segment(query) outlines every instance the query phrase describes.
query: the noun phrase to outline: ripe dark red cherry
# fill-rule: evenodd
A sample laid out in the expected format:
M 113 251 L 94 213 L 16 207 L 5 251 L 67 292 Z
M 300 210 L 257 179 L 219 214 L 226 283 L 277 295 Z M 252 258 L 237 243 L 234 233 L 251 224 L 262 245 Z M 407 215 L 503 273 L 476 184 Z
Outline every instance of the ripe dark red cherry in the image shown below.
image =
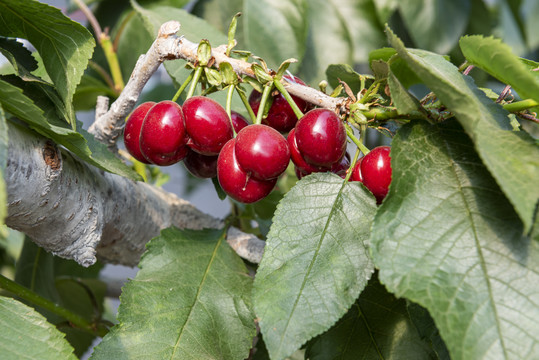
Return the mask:
M 231 118 L 234 130 L 235 130 L 237 134 L 240 130 L 249 125 L 249 122 L 240 114 L 234 111 L 231 111 Z
M 187 141 L 187 135 L 184 125 L 184 119 L 181 107 L 177 103 L 166 100 L 158 103 L 151 107 L 146 115 L 141 127 L 140 138 L 140 146 L 141 152 L 148 161 L 154 164 L 162 166 L 171 165 L 183 159 L 186 155 L 188 149 L 186 145 Z
M 391 179 L 392 173 L 390 161 L 390 146 L 381 146 L 373 149 L 366 155 L 364 157 L 361 163 L 361 174 L 363 178 L 363 183 L 373 194 L 376 198 L 378 203 L 381 203 L 387 194 Z
M 232 125 L 224 108 L 214 100 L 207 97 L 199 96 L 194 96 L 185 101 L 182 108 L 185 118 L 185 126 L 186 130 L 189 135 L 188 146 L 193 150 L 204 155 L 218 155 L 225 143 L 233 137 Z
M 187 155 L 184 159 L 183 162 L 185 166 L 190 173 L 196 177 L 201 178 L 214 178 L 217 174 L 217 163 L 218 157 L 217 155 L 209 156 L 200 154 L 190 149 L 189 148 Z
M 346 131 L 342 122 L 334 112 L 326 109 L 313 109 L 304 115 L 298 122 L 295 129 L 295 136 L 298 149 L 305 160 L 310 164 L 325 167 L 330 167 L 341 160 L 345 153 L 346 149 Z
M 155 104 L 155 102 L 145 102 L 137 107 L 129 116 L 126 123 L 124 131 L 124 143 L 127 150 L 135 159 L 141 162 L 148 164 L 150 163 L 143 155 L 140 150 L 140 135 L 142 124 L 147 113 Z
M 363 182 L 363 180 L 361 172 L 361 165 L 363 158 L 364 157 L 360 158 L 359 158 L 355 165 L 351 175 L 349 179 L 349 181 L 356 181 Z
M 262 120 L 263 123 L 275 129 L 280 132 L 288 132 L 294 127 L 298 120 L 295 114 L 283 95 L 276 90 L 272 96 L 273 101 L 266 118 Z M 249 103 L 256 115 L 259 108 L 262 95 L 259 91 L 253 90 L 249 97 Z M 298 97 L 292 96 L 292 98 L 302 112 L 303 112 L 307 109 L 308 103 Z M 305 85 L 305 83 L 297 77 L 285 75 L 283 77 L 284 81 Z
M 346 152 L 344 157 L 339 162 L 334 164 L 331 168 L 331 172 L 332 172 L 338 175 L 342 178 L 344 179 L 345 178 L 347 174 L 347 170 L 349 169 L 350 165 L 350 155 Z
M 244 203 L 253 203 L 267 196 L 275 186 L 277 179 L 269 180 L 258 180 L 248 175 L 240 166 L 237 161 L 235 154 L 236 139 L 231 139 L 222 149 L 218 157 L 217 172 L 218 180 L 222 188 L 229 196 L 238 201 Z
M 290 152 L 288 144 L 285 138 L 276 130 L 266 125 L 256 124 L 244 128 L 236 136 L 235 154 L 238 162 L 242 169 L 253 177 L 259 180 L 268 180 L 276 178 L 283 173 L 286 169 L 290 160 Z
M 295 135 L 295 129 L 292 129 L 289 133 L 287 137 L 287 143 L 288 141 L 292 161 L 296 167 L 302 175 L 306 175 L 315 172 L 323 172 L 328 170 L 328 168 L 315 166 L 307 163 L 299 151 L 296 140 Z

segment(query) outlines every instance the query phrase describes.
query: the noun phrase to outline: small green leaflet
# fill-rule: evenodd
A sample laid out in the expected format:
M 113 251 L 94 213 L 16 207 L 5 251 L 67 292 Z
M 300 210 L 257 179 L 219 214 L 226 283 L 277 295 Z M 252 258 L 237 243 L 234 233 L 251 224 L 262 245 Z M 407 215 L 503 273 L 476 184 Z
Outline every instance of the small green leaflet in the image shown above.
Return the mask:
M 371 241 L 373 259 L 380 272 L 380 281 L 398 297 L 404 297 L 427 308 L 436 323 L 453 359 L 530 359 L 539 353 L 539 329 L 537 321 L 539 317 L 539 243 L 524 236 L 522 224 L 517 214 L 479 158 L 470 139 L 454 119 L 436 126 L 421 122 L 410 123 L 401 128 L 393 140 L 391 153 L 393 178 L 389 193 L 374 219 Z
M 388 29 L 387 33 L 390 41 L 397 51 L 399 55 L 425 84 L 434 92 L 443 104 L 454 114 L 472 140 L 479 155 L 514 207 L 524 224 L 524 230 L 527 234 L 531 229 L 539 200 L 539 189 L 536 185 L 539 181 L 539 149 L 532 138 L 525 133 L 512 131 L 508 114 L 500 105 L 493 102 L 480 90 L 476 86 L 470 77 L 462 75 L 456 67 L 439 55 L 422 50 L 406 49 L 400 40 Z
M 4 0 L 0 1 L 0 36 L 28 39 L 37 50 L 47 71 L 63 101 L 66 108 L 69 112 L 69 120 L 70 124 L 75 124 L 75 114 L 71 105 L 73 96 L 95 47 L 95 40 L 91 34 L 86 28 L 63 15 L 59 9 L 37 1 Z
M 118 313 L 119 322 L 95 349 L 92 359 L 142 358 L 147 359 L 246 359 L 256 332 L 254 318 L 250 304 L 251 279 L 243 262 L 226 243 L 225 230 L 182 230 L 175 228 L 168 228 L 147 244 L 147 249 L 139 264 L 140 269 L 135 278 L 124 286 Z
M 346 183 L 337 175 L 326 173 L 316 173 L 303 178 L 286 194 L 277 207 L 266 243 L 265 251 L 256 276 L 253 295 L 256 313 L 266 346 L 272 359 L 284 359 L 313 337 L 329 329 L 348 309 L 357 298 L 374 271 L 366 241 L 369 235 L 372 218 L 376 210 L 375 201 L 371 194 L 358 183 Z
M 63 334 L 55 328 L 55 326 L 47 322 L 46 319 L 32 308 L 25 305 L 18 301 L 8 297 L 0 296 L 0 328 L 2 328 L 2 335 L 0 338 L 0 354 L 4 360 L 36 359 L 45 360 L 49 359 L 53 360 L 60 359 L 76 359 L 73 353 L 73 349 L 65 339 Z
M 535 75 L 529 69 L 517 56 L 512 53 L 511 48 L 500 40 L 492 37 L 484 37 L 477 34 L 472 36 L 465 36 L 460 39 L 460 47 L 468 62 L 484 70 L 503 83 L 511 85 L 523 99 L 530 98 L 539 102 L 539 78 Z

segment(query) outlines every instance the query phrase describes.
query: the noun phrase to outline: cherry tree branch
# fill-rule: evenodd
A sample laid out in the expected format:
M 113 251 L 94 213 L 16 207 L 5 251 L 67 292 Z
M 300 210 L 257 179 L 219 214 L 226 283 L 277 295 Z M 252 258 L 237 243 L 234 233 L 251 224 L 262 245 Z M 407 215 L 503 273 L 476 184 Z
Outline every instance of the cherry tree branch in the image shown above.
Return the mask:
M 181 29 L 178 21 L 169 21 L 161 26 L 157 37 L 146 54 L 140 56 L 128 82 L 121 94 L 111 106 L 108 112 L 101 116 L 90 126 L 89 131 L 100 141 L 105 143 L 110 148 L 115 148 L 117 139 L 121 134 L 125 122 L 125 118 L 133 108 L 147 82 L 156 71 L 161 63 L 167 60 L 183 59 L 196 64 L 198 44 L 190 41 L 181 36 L 174 35 Z M 337 111 L 341 110 L 345 102 L 345 98 L 334 98 L 307 86 L 285 82 L 284 85 L 289 93 L 318 106 Z M 213 66 L 217 67 L 224 62 L 230 63 L 237 74 L 251 77 L 255 77 L 252 67 L 252 63 L 226 56 L 226 45 L 221 45 L 212 49 L 212 56 L 214 60 Z
M 5 171 L 6 188 L 8 196 L 8 215 L 5 222 L 9 227 L 24 232 L 40 246 L 56 255 L 75 260 L 83 266 L 90 266 L 99 258 L 105 262 L 133 266 L 137 264 L 148 240 L 158 235 L 161 229 L 171 226 L 195 229 L 223 227 L 222 221 L 200 211 L 190 203 L 160 189 L 142 182 L 135 182 L 121 176 L 102 171 L 79 160 L 68 152 L 61 150 L 51 141 L 16 125 L 9 125 L 8 162 Z M 262 257 L 264 241 L 231 227 L 228 233 L 227 241 L 240 256 L 257 264 Z

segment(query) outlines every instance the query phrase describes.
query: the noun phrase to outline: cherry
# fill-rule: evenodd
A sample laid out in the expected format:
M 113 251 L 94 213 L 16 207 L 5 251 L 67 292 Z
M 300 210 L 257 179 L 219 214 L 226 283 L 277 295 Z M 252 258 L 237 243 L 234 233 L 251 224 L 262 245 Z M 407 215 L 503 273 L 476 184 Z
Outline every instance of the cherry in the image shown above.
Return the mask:
M 266 125 L 256 124 L 244 128 L 238 133 L 236 138 L 235 153 L 237 161 L 243 170 L 258 180 L 268 180 L 276 178 L 285 171 L 290 160 L 290 152 L 288 144 L 285 138 L 276 130 Z
M 349 179 L 349 181 L 356 181 L 363 182 L 363 179 L 361 171 L 361 165 L 363 158 L 364 157 L 360 158 L 359 158 L 355 165 L 351 175 Z
M 350 155 L 346 152 L 344 157 L 342 158 L 340 162 L 332 164 L 331 171 L 332 172 L 338 175 L 342 178 L 344 179 L 350 166 Z
M 292 161 L 298 170 L 304 175 L 306 175 L 315 172 L 323 172 L 328 170 L 327 168 L 315 166 L 307 163 L 299 151 L 296 140 L 295 133 L 295 129 L 292 129 L 289 133 L 287 139 L 289 146 Z
M 380 146 L 371 150 L 368 154 L 364 156 L 361 165 L 361 174 L 363 178 L 363 183 L 373 194 L 376 198 L 378 203 L 381 203 L 387 194 L 391 179 L 392 173 L 390 161 L 390 146 Z
M 249 125 L 249 122 L 240 114 L 234 111 L 231 111 L 231 118 L 233 127 L 237 134 L 241 129 Z
M 294 127 L 298 120 L 297 117 L 288 103 L 285 97 L 276 90 L 272 96 L 272 102 L 266 118 L 262 120 L 263 123 L 281 132 L 288 132 Z M 259 108 L 262 95 L 259 91 L 253 90 L 249 97 L 249 103 L 256 115 Z M 298 97 L 292 96 L 292 98 L 302 112 L 306 110 L 309 104 Z M 303 81 L 294 76 L 284 75 L 283 79 L 288 82 L 306 85 Z
M 177 103 L 166 100 L 158 103 L 151 107 L 147 113 L 142 124 L 140 134 L 140 150 L 144 157 L 150 162 L 157 165 L 164 166 L 171 165 L 183 159 L 186 155 L 188 149 L 186 145 L 187 141 L 187 135 L 184 125 L 184 118 L 181 107 Z
M 124 131 L 124 143 L 127 150 L 135 159 L 143 163 L 149 164 L 150 163 L 143 155 L 140 150 L 140 135 L 142 124 L 147 113 L 155 104 L 155 102 L 145 102 L 137 107 L 129 116 L 126 123 Z
M 214 100 L 210 98 L 202 96 L 195 96 L 186 100 L 183 105 L 183 111 L 185 118 L 185 126 L 186 130 L 189 135 L 188 146 L 193 150 L 204 155 L 218 155 L 225 143 L 233 137 L 232 125 L 224 108 Z
M 231 139 L 225 145 L 219 154 L 217 166 L 217 174 L 218 180 L 222 188 L 229 196 L 238 201 L 244 203 L 253 203 L 267 196 L 275 186 L 277 179 L 267 180 L 258 180 L 249 176 L 249 174 L 242 169 L 238 163 L 235 155 L 236 139 Z
M 301 154 L 307 163 L 314 165 L 325 167 L 330 167 L 341 160 L 345 153 L 346 149 L 346 132 L 343 124 L 337 115 L 332 111 L 325 109 L 313 109 L 304 115 L 298 122 L 295 129 L 295 136 L 298 149 Z
M 183 162 L 185 166 L 190 173 L 196 177 L 201 178 L 214 178 L 217 174 L 217 163 L 218 157 L 217 155 L 209 156 L 200 154 L 190 149 L 189 148 L 187 155 L 184 159 Z

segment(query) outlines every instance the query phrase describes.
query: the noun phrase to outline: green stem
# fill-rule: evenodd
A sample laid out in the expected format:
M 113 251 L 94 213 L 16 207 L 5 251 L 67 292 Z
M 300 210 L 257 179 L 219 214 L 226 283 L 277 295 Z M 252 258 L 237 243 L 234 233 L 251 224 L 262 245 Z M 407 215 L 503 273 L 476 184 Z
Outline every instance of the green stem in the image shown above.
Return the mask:
M 172 99 L 173 102 L 176 102 L 189 83 L 190 83 L 194 76 L 194 72 L 193 70 L 182 84 Z
M 105 336 L 109 329 L 102 327 L 97 327 L 82 317 L 41 296 L 25 287 L 1 275 L 0 276 L 0 288 L 8 291 L 14 294 L 20 298 L 49 311 L 67 320 L 72 324 L 84 331 L 94 335 Z
M 508 111 L 513 113 L 523 111 L 533 107 L 539 106 L 538 102 L 532 99 L 527 99 L 525 100 L 519 101 L 503 105 L 503 108 Z
M 360 140 L 356 138 L 351 127 L 349 125 L 345 124 L 346 132 L 349 138 L 354 142 L 361 152 L 365 155 L 367 155 L 370 151 Z
M 234 138 L 235 138 L 237 134 L 234 128 L 232 120 L 231 109 L 232 99 L 235 87 L 234 85 L 229 85 L 228 87 L 226 103 L 226 111 L 228 115 L 229 119 L 230 122 L 232 127 L 233 133 Z
M 186 96 L 186 99 L 188 99 L 193 96 L 194 93 L 196 89 L 196 87 L 199 81 L 202 74 L 203 68 L 201 67 L 197 67 L 194 73 L 194 76 L 191 83 L 190 87 Z
M 103 50 L 108 64 L 110 69 L 113 81 L 115 86 L 115 90 L 119 91 L 123 90 L 125 85 L 123 79 L 120 66 L 116 52 L 114 50 L 113 44 L 109 36 L 105 34 L 102 34 L 99 40 L 101 46 Z
M 285 98 L 291 107 L 298 119 L 300 119 L 304 115 L 283 85 L 279 80 L 274 80 L 273 84 Z
M 236 88 L 237 92 L 239 95 L 244 105 L 248 112 L 252 123 L 256 122 L 256 116 L 253 111 L 244 92 L 237 87 Z
M 270 83 L 265 85 L 262 95 L 257 115 L 255 122 L 255 124 L 261 124 L 267 100 L 269 98 L 272 88 L 272 83 Z
M 354 169 L 358 159 L 361 152 L 359 148 L 357 148 L 357 149 L 347 172 L 344 181 L 347 182 L 348 182 Z

